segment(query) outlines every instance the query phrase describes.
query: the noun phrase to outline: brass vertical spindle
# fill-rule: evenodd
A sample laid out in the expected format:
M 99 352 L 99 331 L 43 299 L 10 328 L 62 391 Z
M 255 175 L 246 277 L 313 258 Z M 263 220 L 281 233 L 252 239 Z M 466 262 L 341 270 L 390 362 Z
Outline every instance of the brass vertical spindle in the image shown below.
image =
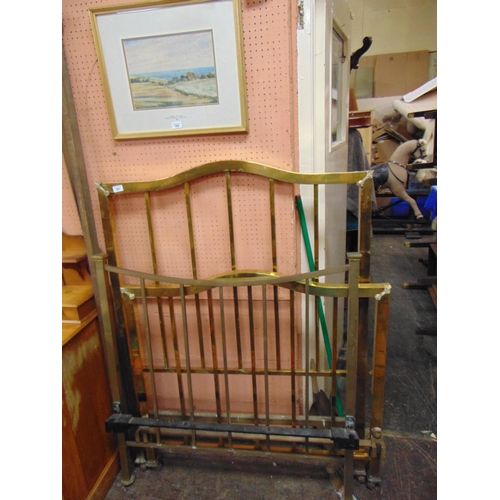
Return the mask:
M 137 301 L 134 301 L 135 297 L 124 294 L 123 299 L 123 305 L 124 313 L 129 339 L 131 359 L 133 367 L 136 390 L 138 394 L 146 395 L 145 382 L 145 374 L 143 370 L 143 365 L 142 361 L 145 357 L 142 352 L 143 348 L 142 342 L 138 335 L 136 324 L 136 318 L 138 318 L 137 309 Z M 145 401 L 141 402 L 141 398 L 138 398 L 140 411 L 141 416 L 148 414 L 149 410 Z
M 185 287 L 182 283 L 180 286 L 180 291 L 182 315 L 185 358 L 188 390 L 189 412 L 191 421 L 194 421 L 194 406 L 192 382 L 189 342 L 188 333 L 187 315 L 186 308 Z M 196 447 L 196 433 L 194 429 L 192 432 L 192 446 Z
M 248 285 L 248 299 L 249 317 L 250 337 L 251 359 L 252 383 L 253 398 L 254 418 L 254 424 L 258 426 L 258 414 L 257 393 L 256 370 L 255 336 L 254 326 L 253 307 L 252 288 Z
M 235 247 L 234 228 L 232 204 L 231 179 L 230 173 L 228 170 L 225 174 L 226 184 L 226 195 L 228 207 L 228 218 L 230 241 L 231 265 L 232 270 L 236 270 Z M 240 321 L 239 310 L 238 291 L 237 287 L 233 287 L 233 297 L 235 320 L 235 330 L 237 346 L 238 364 L 239 369 L 243 369 L 242 356 L 242 347 L 241 338 Z
M 129 362 L 130 358 L 130 354 L 123 312 L 121 303 L 120 280 L 119 276 L 115 273 L 111 273 L 109 278 L 111 283 L 110 294 L 112 298 L 114 329 L 122 383 L 123 396 L 121 402 L 122 411 L 132 414 L 138 415 L 140 412 L 136 393 L 134 387 L 134 377 L 133 370 Z M 108 264 L 113 266 L 119 264 L 119 257 L 117 248 L 115 246 L 114 230 L 116 223 L 112 203 L 110 205 L 109 194 L 102 189 L 98 189 L 98 195 L 106 249 L 108 256 Z
M 319 270 L 319 194 L 318 185 L 314 184 L 313 188 L 314 204 L 314 225 L 313 223 L 314 231 L 314 269 Z M 320 356 L 320 330 L 319 317 L 318 313 L 320 305 L 319 306 L 320 297 L 315 296 L 315 351 L 316 369 L 320 369 L 322 365 L 322 360 Z M 309 360 L 307 357 L 306 363 L 308 366 Z M 318 281 L 318 278 L 314 278 L 313 281 Z
M 368 369 L 368 358 L 367 353 L 368 349 L 369 313 L 369 299 L 363 297 L 359 304 L 359 327 L 357 389 L 356 430 L 360 438 L 365 438 L 366 402 L 367 375 Z M 372 218 L 371 220 L 372 209 L 373 179 L 369 178 L 359 189 L 358 250 L 361 255 L 359 267 L 359 282 L 365 283 L 370 281 L 370 248 L 372 228 Z
M 272 249 L 272 264 L 273 272 L 277 272 L 278 269 L 277 264 L 277 245 L 276 224 L 275 201 L 275 188 L 274 179 L 269 179 L 270 195 L 270 203 L 271 225 Z M 278 286 L 273 286 L 274 300 L 275 335 L 276 341 L 276 368 L 281 370 L 280 335 L 279 306 Z
M 185 182 L 184 187 L 187 214 L 190 246 L 192 270 L 192 276 L 194 280 L 198 278 L 197 272 L 196 253 L 195 248 L 194 233 L 191 203 L 190 186 L 189 182 Z M 195 303 L 198 333 L 200 354 L 201 364 L 202 368 L 206 368 L 204 348 L 203 332 L 201 316 L 201 308 L 199 294 L 195 294 Z
M 267 320 L 267 302 L 266 285 L 262 285 L 262 292 L 263 314 L 263 331 L 264 353 L 264 373 L 265 395 L 265 406 L 266 422 L 266 426 L 270 426 L 270 413 L 269 390 L 269 379 L 268 370 L 269 366 L 268 351 L 268 343 Z M 269 435 L 266 435 L 266 441 L 267 451 L 270 452 L 270 440 Z
M 156 251 L 154 239 L 154 234 L 152 220 L 152 212 L 151 208 L 150 191 L 144 193 L 146 208 L 148 226 L 150 246 L 153 270 L 153 274 L 158 274 Z M 168 356 L 168 352 L 165 327 L 164 322 L 163 306 L 161 298 L 159 296 L 156 300 L 159 318 L 159 323 L 162 343 L 164 364 L 165 368 L 169 368 Z M 156 286 L 160 284 L 155 281 Z
M 343 498 L 346 500 L 353 500 L 353 488 L 354 466 L 354 451 L 350 450 L 345 450 L 344 465 L 344 494 Z
M 225 389 L 226 409 L 226 413 L 227 423 L 231 424 L 230 397 L 229 381 L 228 372 L 228 362 L 227 351 L 226 336 L 225 321 L 224 298 L 223 288 L 219 287 L 220 314 L 221 322 L 221 330 L 222 344 L 223 354 L 224 376 Z M 230 449 L 232 449 L 232 435 L 229 431 L 228 436 L 228 440 Z
M 309 410 L 310 406 L 309 389 L 309 365 L 310 345 L 309 347 L 310 339 L 310 330 L 309 326 L 310 314 L 310 308 L 309 303 L 310 299 L 309 292 L 309 279 L 305 279 L 305 284 L 305 355 L 305 400 L 306 398 L 304 411 L 305 413 L 305 427 L 309 429 Z M 309 440 L 306 436 L 306 454 L 309 454 Z
M 356 416 L 357 363 L 358 347 L 359 298 L 359 266 L 361 255 L 358 253 L 348 253 L 349 265 L 349 285 L 348 308 L 347 357 L 346 403 L 345 408 L 346 415 Z
M 208 302 L 209 319 L 210 329 L 210 333 L 212 353 L 212 361 L 214 373 L 214 378 L 215 396 L 216 402 L 217 420 L 220 424 L 221 420 L 221 411 L 220 390 L 218 368 L 217 350 L 215 334 L 215 323 L 214 318 L 213 303 L 212 290 L 207 290 Z
M 360 271 L 360 282 L 370 282 L 370 246 L 372 234 L 372 203 L 373 183 L 373 179 L 367 179 L 359 190 L 358 207 L 359 205 L 358 234 L 358 250 L 361 254 Z
M 176 370 L 181 413 L 183 419 L 186 415 L 185 402 L 184 390 L 183 385 L 181 364 L 177 331 L 177 326 L 175 316 L 175 310 L 173 298 L 169 297 L 168 299 L 172 333 L 174 349 L 174 353 Z
M 348 253 L 349 265 L 349 286 L 348 307 L 347 372 L 345 414 L 355 417 L 356 430 L 360 425 L 364 425 L 364 421 L 358 423 L 357 404 L 357 394 L 358 346 L 359 306 L 359 276 L 361 253 Z M 353 496 L 354 454 L 353 450 L 346 450 L 344 461 L 344 497 L 351 500 Z
M 369 298 L 359 298 L 358 325 L 357 365 L 356 414 L 356 431 L 361 439 L 364 439 L 365 435 L 366 408 L 367 390 L 368 366 L 368 348 L 369 302 Z
M 337 297 L 333 297 L 333 302 L 332 334 L 331 344 L 332 354 L 332 367 L 331 371 L 332 375 L 331 386 L 332 384 L 331 393 L 331 397 L 330 399 L 332 403 L 331 422 L 332 428 L 335 424 L 335 418 L 336 400 L 342 396 L 337 393 L 337 379 L 336 375 L 338 351 L 337 344 L 338 346 L 338 313 L 339 301 Z
M 290 290 L 290 359 L 291 367 L 290 365 L 291 373 L 291 400 L 292 406 L 291 410 L 292 420 L 292 427 L 297 427 L 296 412 L 296 377 L 295 373 L 296 369 L 296 358 L 295 335 L 295 298 L 293 290 Z
M 376 301 L 375 322 L 373 346 L 372 383 L 372 403 L 370 428 L 377 427 L 383 428 L 384 385 L 386 366 L 386 351 L 388 327 L 389 307 L 389 295 L 385 295 L 378 301 Z
M 146 337 L 146 345 L 147 349 L 150 378 L 150 384 L 152 396 L 153 412 L 154 418 L 158 419 L 158 407 L 154 367 L 152 346 L 148 312 L 145 285 L 145 281 L 142 277 L 140 281 L 143 313 L 144 329 Z
M 104 301 L 101 305 L 101 310 L 104 333 L 104 351 L 106 363 L 106 367 L 109 383 L 112 401 L 121 403 L 123 397 L 122 390 L 122 381 L 120 377 L 118 357 L 116 351 L 116 339 L 113 325 L 112 314 L 110 310 L 108 301 Z M 121 432 L 117 434 L 117 444 L 119 453 L 122 481 L 123 484 L 132 484 L 135 478 L 133 471 L 133 460 L 129 449 L 126 444 L 126 434 Z M 106 258 L 103 254 L 91 256 L 95 264 L 97 287 L 98 285 L 100 297 L 107 297 L 109 290 L 104 267 Z

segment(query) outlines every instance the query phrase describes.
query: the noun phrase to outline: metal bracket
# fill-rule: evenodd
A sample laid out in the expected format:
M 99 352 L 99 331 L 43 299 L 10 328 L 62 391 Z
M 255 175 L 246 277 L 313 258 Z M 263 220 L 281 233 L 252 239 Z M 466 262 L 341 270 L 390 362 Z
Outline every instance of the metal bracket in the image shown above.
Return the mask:
M 366 172 L 366 176 L 362 179 L 355 184 L 359 187 L 362 187 L 368 179 L 373 179 L 373 171 L 370 170 Z
M 129 300 L 133 301 L 136 297 L 136 295 L 130 292 L 129 292 L 124 288 L 120 288 L 120 292 L 124 295 L 126 295 Z
M 351 430 L 355 428 L 355 420 L 354 416 L 348 415 L 346 415 L 345 418 L 345 428 Z
M 383 296 L 391 293 L 391 289 L 392 289 L 391 285 L 386 285 L 381 293 L 375 295 L 375 299 L 379 301 L 380 301 Z
M 110 194 L 110 192 L 106 189 L 104 187 L 101 182 L 96 182 L 95 184 L 96 188 L 100 190 L 107 196 L 111 195 Z

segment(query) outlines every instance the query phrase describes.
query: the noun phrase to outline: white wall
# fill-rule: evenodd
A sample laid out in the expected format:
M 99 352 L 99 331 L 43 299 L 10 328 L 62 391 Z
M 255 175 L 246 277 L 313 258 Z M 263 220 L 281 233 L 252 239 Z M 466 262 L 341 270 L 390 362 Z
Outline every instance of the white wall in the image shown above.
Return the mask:
M 423 50 L 437 51 L 437 0 L 349 0 L 349 5 L 354 17 L 352 24 L 351 51 L 361 47 L 364 36 L 372 36 L 372 45 L 366 55 L 372 55 Z

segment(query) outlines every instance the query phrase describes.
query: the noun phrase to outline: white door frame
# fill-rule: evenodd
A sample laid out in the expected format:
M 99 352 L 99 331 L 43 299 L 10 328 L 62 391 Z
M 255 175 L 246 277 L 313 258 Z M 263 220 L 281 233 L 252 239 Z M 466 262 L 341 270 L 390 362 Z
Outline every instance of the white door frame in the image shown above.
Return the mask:
M 317 173 L 347 171 L 349 73 L 350 53 L 351 15 L 347 0 L 303 0 L 302 5 L 303 18 L 299 20 L 297 40 L 299 166 L 300 172 L 313 172 Z M 345 262 L 346 208 L 346 186 L 329 186 L 327 192 L 319 191 L 319 268 L 342 266 Z M 344 128 L 344 141 L 332 144 L 332 139 L 330 118 L 331 112 L 331 38 L 333 28 L 342 36 L 344 42 L 345 68 L 342 73 L 341 81 L 344 104 L 340 121 Z M 306 213 L 313 215 L 313 198 L 312 191 L 305 188 L 300 192 Z M 328 328 L 331 333 L 332 304 L 327 301 L 325 307 Z M 302 242 L 301 262 L 302 270 L 310 269 Z M 344 281 L 344 275 L 327 277 L 329 281 Z M 308 219 L 309 230 L 312 231 L 313 221 Z M 323 363 L 327 361 L 323 350 Z M 343 316 L 338 322 L 343 325 Z

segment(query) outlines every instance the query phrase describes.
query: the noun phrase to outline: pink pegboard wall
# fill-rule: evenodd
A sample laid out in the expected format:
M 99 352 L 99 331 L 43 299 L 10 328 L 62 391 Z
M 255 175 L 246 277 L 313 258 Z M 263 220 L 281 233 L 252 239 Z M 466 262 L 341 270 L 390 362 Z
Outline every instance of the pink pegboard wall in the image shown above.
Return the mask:
M 124 3 L 110 0 L 63 0 L 63 44 L 73 94 L 100 246 L 104 250 L 104 244 L 95 182 L 121 182 L 165 178 L 200 164 L 220 160 L 243 160 L 254 161 L 289 170 L 298 170 L 296 109 L 295 40 L 296 13 L 294 3 L 286 0 L 241 0 L 249 132 L 240 134 L 220 134 L 118 141 L 113 139 L 91 28 L 88 10 L 92 6 Z M 192 182 L 193 230 L 197 248 L 196 260 L 198 277 L 207 277 L 231 269 L 225 186 L 223 175 L 200 183 Z M 269 195 L 268 182 L 260 179 L 244 180 L 235 175 L 232 184 L 234 200 L 236 263 L 238 267 L 272 270 Z M 151 206 L 155 215 L 152 222 L 159 274 L 181 277 L 192 277 L 189 236 L 186 230 L 187 216 L 183 187 L 167 197 L 151 192 Z M 117 200 L 117 231 L 119 235 L 119 265 L 129 269 L 153 272 L 144 197 L 139 195 Z M 292 188 L 275 183 L 278 269 L 282 274 L 297 273 L 297 231 Z M 242 387 L 242 378 L 231 377 L 231 398 L 234 411 L 250 411 L 251 387 Z M 272 382 L 271 404 L 284 404 L 290 400 L 289 389 L 282 386 L 282 379 Z M 201 409 L 206 408 L 205 391 L 213 392 L 212 380 L 197 380 L 195 400 Z M 159 380 L 160 401 L 176 398 L 169 393 L 169 374 Z M 283 332 L 290 328 L 284 317 L 289 291 L 279 290 Z M 63 227 L 79 224 L 75 209 L 63 211 Z M 63 201 L 65 208 L 74 204 L 69 183 L 63 184 Z M 236 355 L 235 339 L 230 337 L 228 341 L 229 356 Z M 153 341 L 158 342 L 157 321 L 152 320 Z M 263 389 L 259 378 L 259 401 L 262 406 Z M 289 341 L 283 338 L 283 350 Z M 301 358 L 299 347 L 296 362 Z M 248 345 L 245 331 L 243 341 Z M 222 401 L 227 396 L 222 390 Z
M 98 233 L 103 247 L 96 191 L 94 187 L 95 182 L 114 182 L 163 178 L 206 162 L 227 159 L 251 160 L 290 170 L 297 170 L 295 108 L 296 88 L 293 70 L 295 58 L 295 12 L 290 3 L 284 0 L 251 1 L 242 0 L 242 17 L 249 131 L 243 134 L 236 134 L 176 137 L 137 140 L 115 141 L 112 136 L 109 118 L 92 35 L 88 9 L 93 6 L 123 3 L 109 0 L 75 2 L 71 0 L 63 0 L 63 45 L 71 83 Z M 68 184 L 63 182 L 63 201 L 65 205 L 72 203 L 72 194 Z M 63 210 L 63 228 L 68 224 L 67 217 L 74 218 L 74 214 Z

